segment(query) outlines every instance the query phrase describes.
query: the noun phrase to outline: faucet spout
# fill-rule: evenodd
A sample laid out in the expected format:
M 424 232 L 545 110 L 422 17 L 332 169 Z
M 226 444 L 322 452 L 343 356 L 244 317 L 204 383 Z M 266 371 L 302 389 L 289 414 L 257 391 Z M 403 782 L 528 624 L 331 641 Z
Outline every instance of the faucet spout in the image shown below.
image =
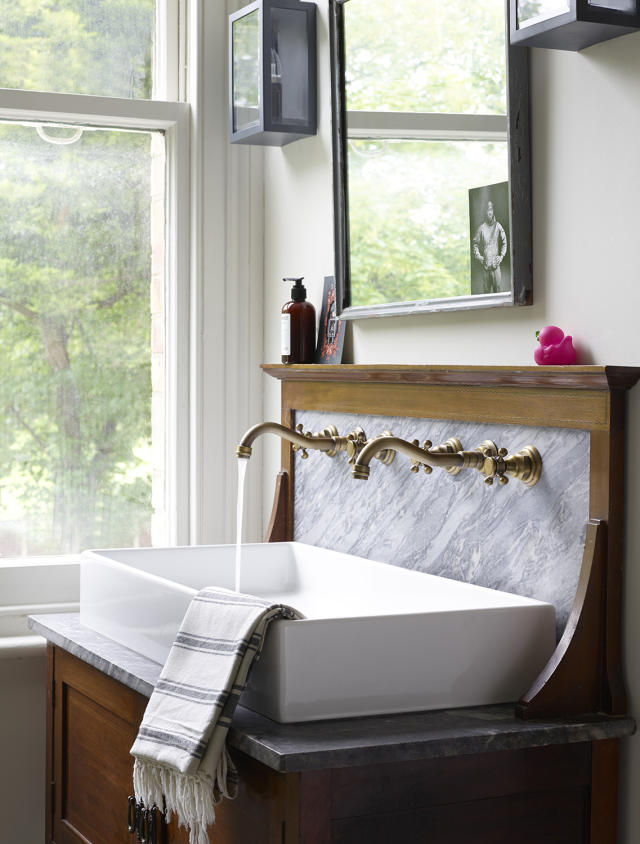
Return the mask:
M 264 434 L 274 434 L 292 443 L 297 447 L 303 450 L 303 454 L 308 449 L 318 450 L 326 453 L 335 452 L 336 444 L 336 437 L 329 435 L 306 435 L 274 422 L 263 422 L 255 425 L 245 432 L 236 449 L 236 457 L 249 459 L 252 452 L 252 445 L 256 439 Z
M 459 469 L 465 465 L 465 458 L 463 454 L 451 447 L 446 450 L 423 448 L 417 442 L 411 443 L 398 437 L 390 436 L 381 436 L 369 441 L 362 450 L 352 468 L 352 474 L 354 478 L 365 480 L 369 478 L 371 460 L 381 451 L 391 451 L 403 453 L 416 463 L 425 466 L 449 469 Z

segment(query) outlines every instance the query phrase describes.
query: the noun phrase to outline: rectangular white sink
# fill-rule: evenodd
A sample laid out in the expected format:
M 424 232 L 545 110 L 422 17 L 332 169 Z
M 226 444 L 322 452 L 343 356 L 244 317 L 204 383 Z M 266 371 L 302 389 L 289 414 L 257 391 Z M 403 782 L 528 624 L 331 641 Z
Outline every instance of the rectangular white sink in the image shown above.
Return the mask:
M 271 625 L 260 661 L 255 665 L 240 703 L 281 723 L 486 704 L 513 701 L 526 692 L 555 649 L 555 613 L 551 604 L 293 542 L 243 545 L 241 591 L 291 605 L 306 617 L 302 620 L 278 620 Z M 234 589 L 235 545 L 89 551 L 81 556 L 81 623 L 160 663 L 164 662 L 191 598 L 206 585 Z

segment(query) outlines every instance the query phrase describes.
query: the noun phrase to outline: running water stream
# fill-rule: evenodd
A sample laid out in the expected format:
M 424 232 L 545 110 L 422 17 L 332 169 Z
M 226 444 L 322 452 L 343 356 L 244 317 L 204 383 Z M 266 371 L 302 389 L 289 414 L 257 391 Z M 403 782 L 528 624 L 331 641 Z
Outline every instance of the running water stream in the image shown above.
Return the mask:
M 235 565 L 235 591 L 240 593 L 242 566 L 242 547 L 241 543 L 242 539 L 245 477 L 249 460 L 245 458 L 238 458 L 237 512 L 236 515 L 236 542 Z

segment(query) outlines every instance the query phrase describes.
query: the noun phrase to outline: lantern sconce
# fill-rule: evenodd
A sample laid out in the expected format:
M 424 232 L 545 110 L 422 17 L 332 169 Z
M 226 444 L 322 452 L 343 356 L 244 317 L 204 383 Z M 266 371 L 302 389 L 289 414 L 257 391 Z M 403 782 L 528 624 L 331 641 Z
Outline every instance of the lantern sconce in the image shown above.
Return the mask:
M 256 0 L 229 16 L 229 96 L 230 142 L 235 143 L 268 146 L 280 146 L 317 133 L 316 3 L 305 0 Z
M 640 0 L 510 0 L 510 43 L 515 46 L 539 47 L 571 51 L 578 51 L 597 43 L 636 31 L 640 26 Z

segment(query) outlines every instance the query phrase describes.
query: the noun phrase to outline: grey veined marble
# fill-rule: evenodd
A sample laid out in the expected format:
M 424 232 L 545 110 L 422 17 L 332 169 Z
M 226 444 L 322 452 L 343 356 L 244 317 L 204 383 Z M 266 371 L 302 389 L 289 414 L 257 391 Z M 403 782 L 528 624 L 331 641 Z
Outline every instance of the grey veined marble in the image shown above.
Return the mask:
M 380 561 L 547 601 L 555 605 L 559 636 L 564 628 L 576 590 L 588 516 L 589 480 L 589 436 L 587 431 L 481 424 L 436 420 L 297 411 L 295 421 L 316 432 L 332 422 L 343 436 L 359 424 L 370 438 L 388 430 L 405 439 L 431 440 L 436 445 L 455 435 L 466 449 L 473 449 L 487 438 L 514 453 L 526 445 L 536 445 L 543 458 L 542 479 L 531 489 L 512 479 L 507 486 L 486 486 L 480 473 L 465 470 L 455 477 L 438 468 L 430 475 L 410 473 L 410 460 L 399 453 L 390 467 L 373 460 L 369 481 L 353 480 L 344 453 L 331 460 L 319 452 L 309 452 L 308 460 L 295 459 L 295 540 Z
M 235 710 L 228 741 L 230 746 L 279 771 L 305 771 L 471 754 L 615 738 L 630 735 L 636 730 L 633 719 L 600 715 L 545 721 L 524 721 L 515 717 L 512 704 L 468 708 L 397 714 L 294 724 L 280 724 L 241 706 Z M 29 626 L 53 643 L 149 698 L 160 674 L 161 666 L 80 624 L 78 614 L 51 614 L 30 617 Z

